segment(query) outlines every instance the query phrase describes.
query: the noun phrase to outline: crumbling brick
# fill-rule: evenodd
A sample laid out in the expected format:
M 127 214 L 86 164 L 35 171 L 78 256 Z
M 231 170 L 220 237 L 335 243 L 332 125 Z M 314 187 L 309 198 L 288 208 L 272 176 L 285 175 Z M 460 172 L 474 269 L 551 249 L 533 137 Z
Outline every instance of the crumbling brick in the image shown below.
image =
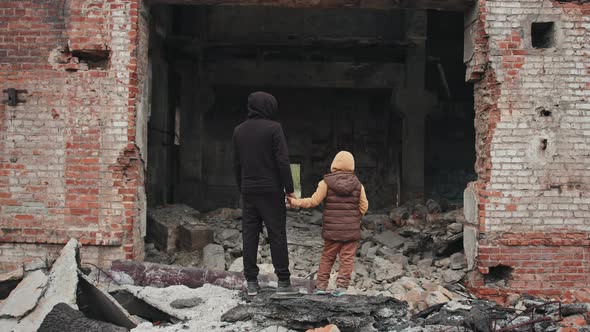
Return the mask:
M 590 71 L 579 63 L 587 63 L 587 46 L 590 42 L 590 35 L 583 22 L 588 18 L 588 6 L 579 1 L 552 1 L 520 2 L 518 7 L 512 6 L 512 1 L 479 1 L 478 18 L 471 30 L 475 54 L 468 63 L 471 80 L 475 80 L 475 96 L 477 144 L 477 156 L 476 169 L 480 178 L 475 187 L 479 195 L 479 245 L 478 270 L 487 275 L 489 268 L 504 265 L 514 269 L 504 289 L 491 289 L 484 284 L 475 285 L 480 293 L 491 297 L 502 298 L 508 289 L 533 294 L 558 295 L 567 289 L 584 287 L 589 281 L 589 220 L 586 212 L 590 203 L 587 188 L 587 167 L 586 116 L 584 111 L 590 108 L 588 103 Z M 531 25 L 536 22 L 554 22 L 554 40 L 548 49 L 533 48 L 531 37 Z
M 24 102 L 15 107 L 0 104 L 0 155 L 6 157 L 0 159 L 0 239 L 2 243 L 0 269 L 11 269 L 31 260 L 31 256 L 53 256 L 56 245 L 65 243 L 70 237 L 78 238 L 85 246 L 82 254 L 91 262 L 107 265 L 112 259 L 141 257 L 143 248 L 138 226 L 143 207 L 138 188 L 143 187 L 143 166 L 140 158 L 126 156 L 124 151 L 135 150 L 136 105 L 138 100 L 138 65 L 147 67 L 147 58 L 138 49 L 138 30 L 147 28 L 146 20 L 139 21 L 139 0 L 95 1 L 4 1 L 0 6 L 0 36 L 0 91 L 11 87 L 29 91 L 19 96 Z M 123 162 L 122 169 L 112 167 Z M 121 154 L 132 161 L 121 160 Z

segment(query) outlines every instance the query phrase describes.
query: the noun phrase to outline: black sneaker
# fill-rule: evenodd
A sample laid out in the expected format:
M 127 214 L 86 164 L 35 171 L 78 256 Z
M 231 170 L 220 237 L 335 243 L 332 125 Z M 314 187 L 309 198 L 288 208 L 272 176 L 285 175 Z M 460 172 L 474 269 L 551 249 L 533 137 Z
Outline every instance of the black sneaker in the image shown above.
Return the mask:
M 299 290 L 291 286 L 290 280 L 287 280 L 283 281 L 278 281 L 278 285 L 276 293 L 278 295 L 295 295 L 299 294 Z
M 253 296 L 257 295 L 259 290 L 260 290 L 260 285 L 259 287 L 258 281 L 248 281 L 247 284 L 247 295 L 249 296 Z

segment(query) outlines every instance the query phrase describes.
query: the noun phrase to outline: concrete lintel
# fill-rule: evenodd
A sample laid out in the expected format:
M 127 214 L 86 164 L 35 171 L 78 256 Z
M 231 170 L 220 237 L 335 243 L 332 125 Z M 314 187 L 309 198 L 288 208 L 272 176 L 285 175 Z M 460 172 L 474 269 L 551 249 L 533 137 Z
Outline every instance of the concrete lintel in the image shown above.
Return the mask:
M 277 7 L 300 8 L 362 8 L 369 9 L 386 10 L 402 8 L 417 9 L 430 9 L 452 11 L 463 11 L 471 6 L 474 0 L 359 0 L 278 0 L 147 0 L 148 4 L 153 5 L 161 4 L 176 5 L 198 5 L 221 6 L 262 6 Z

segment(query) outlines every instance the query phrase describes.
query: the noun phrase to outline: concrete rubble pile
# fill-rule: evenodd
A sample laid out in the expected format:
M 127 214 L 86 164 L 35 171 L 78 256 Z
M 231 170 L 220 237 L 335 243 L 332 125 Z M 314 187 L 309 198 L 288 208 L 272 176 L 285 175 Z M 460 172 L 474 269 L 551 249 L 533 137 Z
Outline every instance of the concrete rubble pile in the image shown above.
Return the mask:
M 309 294 L 314 289 L 303 279 L 294 277 L 301 292 L 299 296 L 282 297 L 276 296 L 268 275 L 261 275 L 264 287 L 257 297 L 248 297 L 240 290 L 244 286 L 239 272 L 128 261 L 115 261 L 110 269 L 102 269 L 80 263 L 78 241 L 70 240 L 54 263 L 1 275 L 0 286 L 14 285 L 8 296 L 0 298 L 0 326 L 2 331 L 32 331 L 51 332 L 90 331 L 113 332 L 126 331 L 147 332 L 156 331 L 283 332 L 304 331 L 327 332 L 349 331 L 360 332 L 381 331 L 385 332 L 474 331 L 482 332 L 527 331 L 590 332 L 588 321 L 589 303 L 564 304 L 560 302 L 543 300 L 525 295 L 513 295 L 504 307 L 490 301 L 475 298 L 463 292 L 454 279 L 444 281 L 447 271 L 464 272 L 464 262 L 458 259 L 455 243 L 459 229 L 449 215 L 440 215 L 437 225 L 415 221 L 409 213 L 401 227 L 393 227 L 393 220 L 375 215 L 364 220 L 363 244 L 359 250 L 359 269 L 365 266 L 366 274 L 357 273 L 348 295 L 339 298 Z M 195 252 L 211 254 L 205 248 L 217 245 L 222 250 L 215 250 L 223 259 L 223 263 L 213 260 L 210 267 L 231 266 L 236 260 L 231 249 L 236 247 L 220 234 L 236 225 L 236 210 L 223 210 L 205 216 L 203 224 L 189 225 L 208 228 L 211 232 Z M 319 230 L 316 213 L 291 212 L 288 225 L 294 241 L 301 241 L 305 246 L 292 245 L 293 250 L 309 250 L 318 255 L 322 245 L 309 235 Z M 301 277 L 316 266 L 312 260 L 295 259 L 294 268 Z M 419 242 L 417 246 L 400 245 L 402 236 L 406 244 Z M 583 290 L 577 290 L 577 298 L 584 298 Z M 306 226 L 307 232 L 293 232 Z M 434 263 L 421 263 L 430 258 Z M 408 231 L 415 228 L 421 232 Z
M 467 273 L 467 263 L 463 252 L 463 227 L 465 220 L 461 209 L 446 212 L 432 199 L 425 204 L 410 204 L 392 209 L 383 214 L 370 214 L 364 217 L 362 223 L 362 239 L 359 246 L 353 281 L 348 294 L 384 295 L 408 302 L 412 311 L 422 310 L 432 305 L 452 300 L 459 300 L 467 297 L 459 283 Z M 240 210 L 222 209 L 204 214 L 184 205 L 174 205 L 152 210 L 148 213 L 148 223 L 158 229 L 167 229 L 158 236 L 149 236 L 146 252 L 146 261 L 169 264 L 239 272 L 243 271 Z M 322 214 L 318 211 L 288 211 L 287 223 L 291 268 L 295 277 L 308 278 L 317 270 L 323 244 L 321 233 Z M 274 270 L 270 255 L 270 249 L 264 229 L 260 239 L 259 258 L 260 274 L 272 274 Z M 335 286 L 335 265 L 329 288 Z
M 44 332 L 57 331 L 67 332 L 72 331 L 98 331 L 111 332 L 126 331 L 136 326 L 139 321 L 135 319 L 113 298 L 93 285 L 81 270 L 79 252 L 80 244 L 73 238 L 63 248 L 60 255 L 51 266 L 47 269 L 40 266 L 33 270 L 25 268 L 22 273 L 23 279 L 0 303 L 0 326 L 2 331 L 39 331 Z
M 104 289 L 108 288 L 116 299 L 126 303 L 120 295 L 122 291 L 132 293 L 134 297 L 157 309 L 159 313 L 144 311 L 136 313 L 151 321 L 144 322 L 132 331 L 150 332 L 154 331 L 204 331 L 239 332 L 262 331 L 266 332 L 325 331 L 335 332 L 340 331 L 369 332 L 373 331 L 394 332 L 474 331 L 481 332 L 518 331 L 557 331 L 561 332 L 590 331 L 590 326 L 587 321 L 590 305 L 586 303 L 563 304 L 559 302 L 550 302 L 525 295 L 512 297 L 507 308 L 490 301 L 472 298 L 459 299 L 433 305 L 419 312 L 411 311 L 408 303 L 388 296 L 351 295 L 337 297 L 305 294 L 306 289 L 300 289 L 302 294 L 298 296 L 282 297 L 274 295 L 274 289 L 266 287 L 255 297 L 248 297 L 240 290 L 232 290 L 209 284 L 194 288 L 178 285 L 159 288 L 126 284 L 114 285 L 113 278 L 122 282 L 136 282 L 129 276 L 122 278 L 123 272 L 111 270 L 107 276 L 98 271 L 98 279 L 91 273 L 91 279 L 96 279 Z M 175 317 L 180 321 L 172 320 L 171 316 Z M 166 313 L 169 317 L 164 317 L 161 313 Z

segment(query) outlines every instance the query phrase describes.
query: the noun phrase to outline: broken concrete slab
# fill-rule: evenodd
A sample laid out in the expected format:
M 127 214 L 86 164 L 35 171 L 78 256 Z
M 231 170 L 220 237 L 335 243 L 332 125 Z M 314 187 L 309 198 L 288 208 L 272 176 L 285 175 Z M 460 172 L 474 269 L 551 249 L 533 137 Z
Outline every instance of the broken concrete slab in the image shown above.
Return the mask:
M 225 254 L 223 246 L 216 244 L 209 244 L 203 248 L 203 266 L 208 269 L 215 270 L 221 270 L 221 271 L 225 270 Z
M 79 283 L 77 303 L 81 306 L 83 313 L 89 318 L 110 323 L 130 329 L 135 328 L 139 322 L 130 315 L 122 305 L 112 296 L 108 293 L 95 286 L 87 276 L 82 273 L 79 273 Z
M 44 270 L 50 269 L 49 268 L 50 264 L 47 259 L 37 258 L 33 260 L 32 261 L 25 264 L 24 267 L 25 272 L 30 272 L 43 269 Z
M 64 303 L 57 303 L 44 319 L 37 332 L 69 332 L 90 331 L 113 332 L 119 332 L 130 331 L 126 328 L 104 322 L 93 320 L 88 318 L 81 312 L 74 309 L 69 305 Z
M 39 298 L 43 295 L 48 279 L 47 275 L 42 270 L 37 270 L 28 276 L 12 291 L 10 295 L 0 306 L 0 317 L 5 318 L 19 318 L 24 316 L 33 310 L 37 305 Z
M 222 317 L 222 321 L 232 322 L 252 320 L 262 326 L 282 325 L 297 330 L 305 330 L 325 326 L 326 322 L 333 323 L 343 330 L 372 331 L 366 327 L 370 327 L 377 321 L 385 332 L 390 324 L 397 325 L 407 319 L 407 304 L 390 297 L 374 297 L 355 295 L 348 295 L 340 297 L 331 297 L 315 295 L 307 295 L 283 298 L 274 296 L 272 291 L 263 290 L 248 304 L 241 304 L 225 313 Z M 387 312 L 386 318 L 377 314 Z
M 24 272 L 22 268 L 14 270 L 1 274 L 0 275 L 0 299 L 4 299 L 8 297 L 11 292 L 16 288 L 23 278 Z
M 404 270 L 403 265 L 391 262 L 387 260 L 383 259 L 379 257 L 375 257 L 374 260 L 375 280 L 379 281 L 394 281 L 398 279 L 405 274 Z
M 178 231 L 178 246 L 181 250 L 192 251 L 201 251 L 206 246 L 214 242 L 214 231 L 206 226 L 196 225 L 191 225 L 187 224 L 180 227 Z
M 120 289 L 110 293 L 110 295 L 131 314 L 134 315 L 134 319 L 140 318 L 143 319 L 149 319 L 150 321 L 169 322 L 175 319 L 169 314 L 157 308 L 137 297 L 128 290 L 124 289 Z
M 15 324 L 12 328 L 17 331 L 36 331 L 39 327 L 47 315 L 57 303 L 64 303 L 77 310 L 76 298 L 77 300 L 76 292 L 78 284 L 78 271 L 80 259 L 79 252 L 80 245 L 76 239 L 71 239 L 64 247 L 59 256 L 52 266 L 48 278 L 46 290 L 34 310 Z M 0 321 L 0 325 L 7 323 L 11 323 Z
M 166 288 L 140 287 L 131 285 L 127 285 L 123 288 L 134 296 L 160 311 L 170 316 L 170 321 L 181 320 L 185 320 L 190 319 L 192 310 L 190 307 L 180 308 L 180 309 L 172 307 L 171 296 L 176 295 L 178 288 L 185 290 L 185 293 L 189 294 L 194 291 L 183 285 L 178 285 Z
M 374 235 L 373 241 L 387 247 L 395 249 L 402 247 L 407 239 L 397 234 L 390 230 Z

